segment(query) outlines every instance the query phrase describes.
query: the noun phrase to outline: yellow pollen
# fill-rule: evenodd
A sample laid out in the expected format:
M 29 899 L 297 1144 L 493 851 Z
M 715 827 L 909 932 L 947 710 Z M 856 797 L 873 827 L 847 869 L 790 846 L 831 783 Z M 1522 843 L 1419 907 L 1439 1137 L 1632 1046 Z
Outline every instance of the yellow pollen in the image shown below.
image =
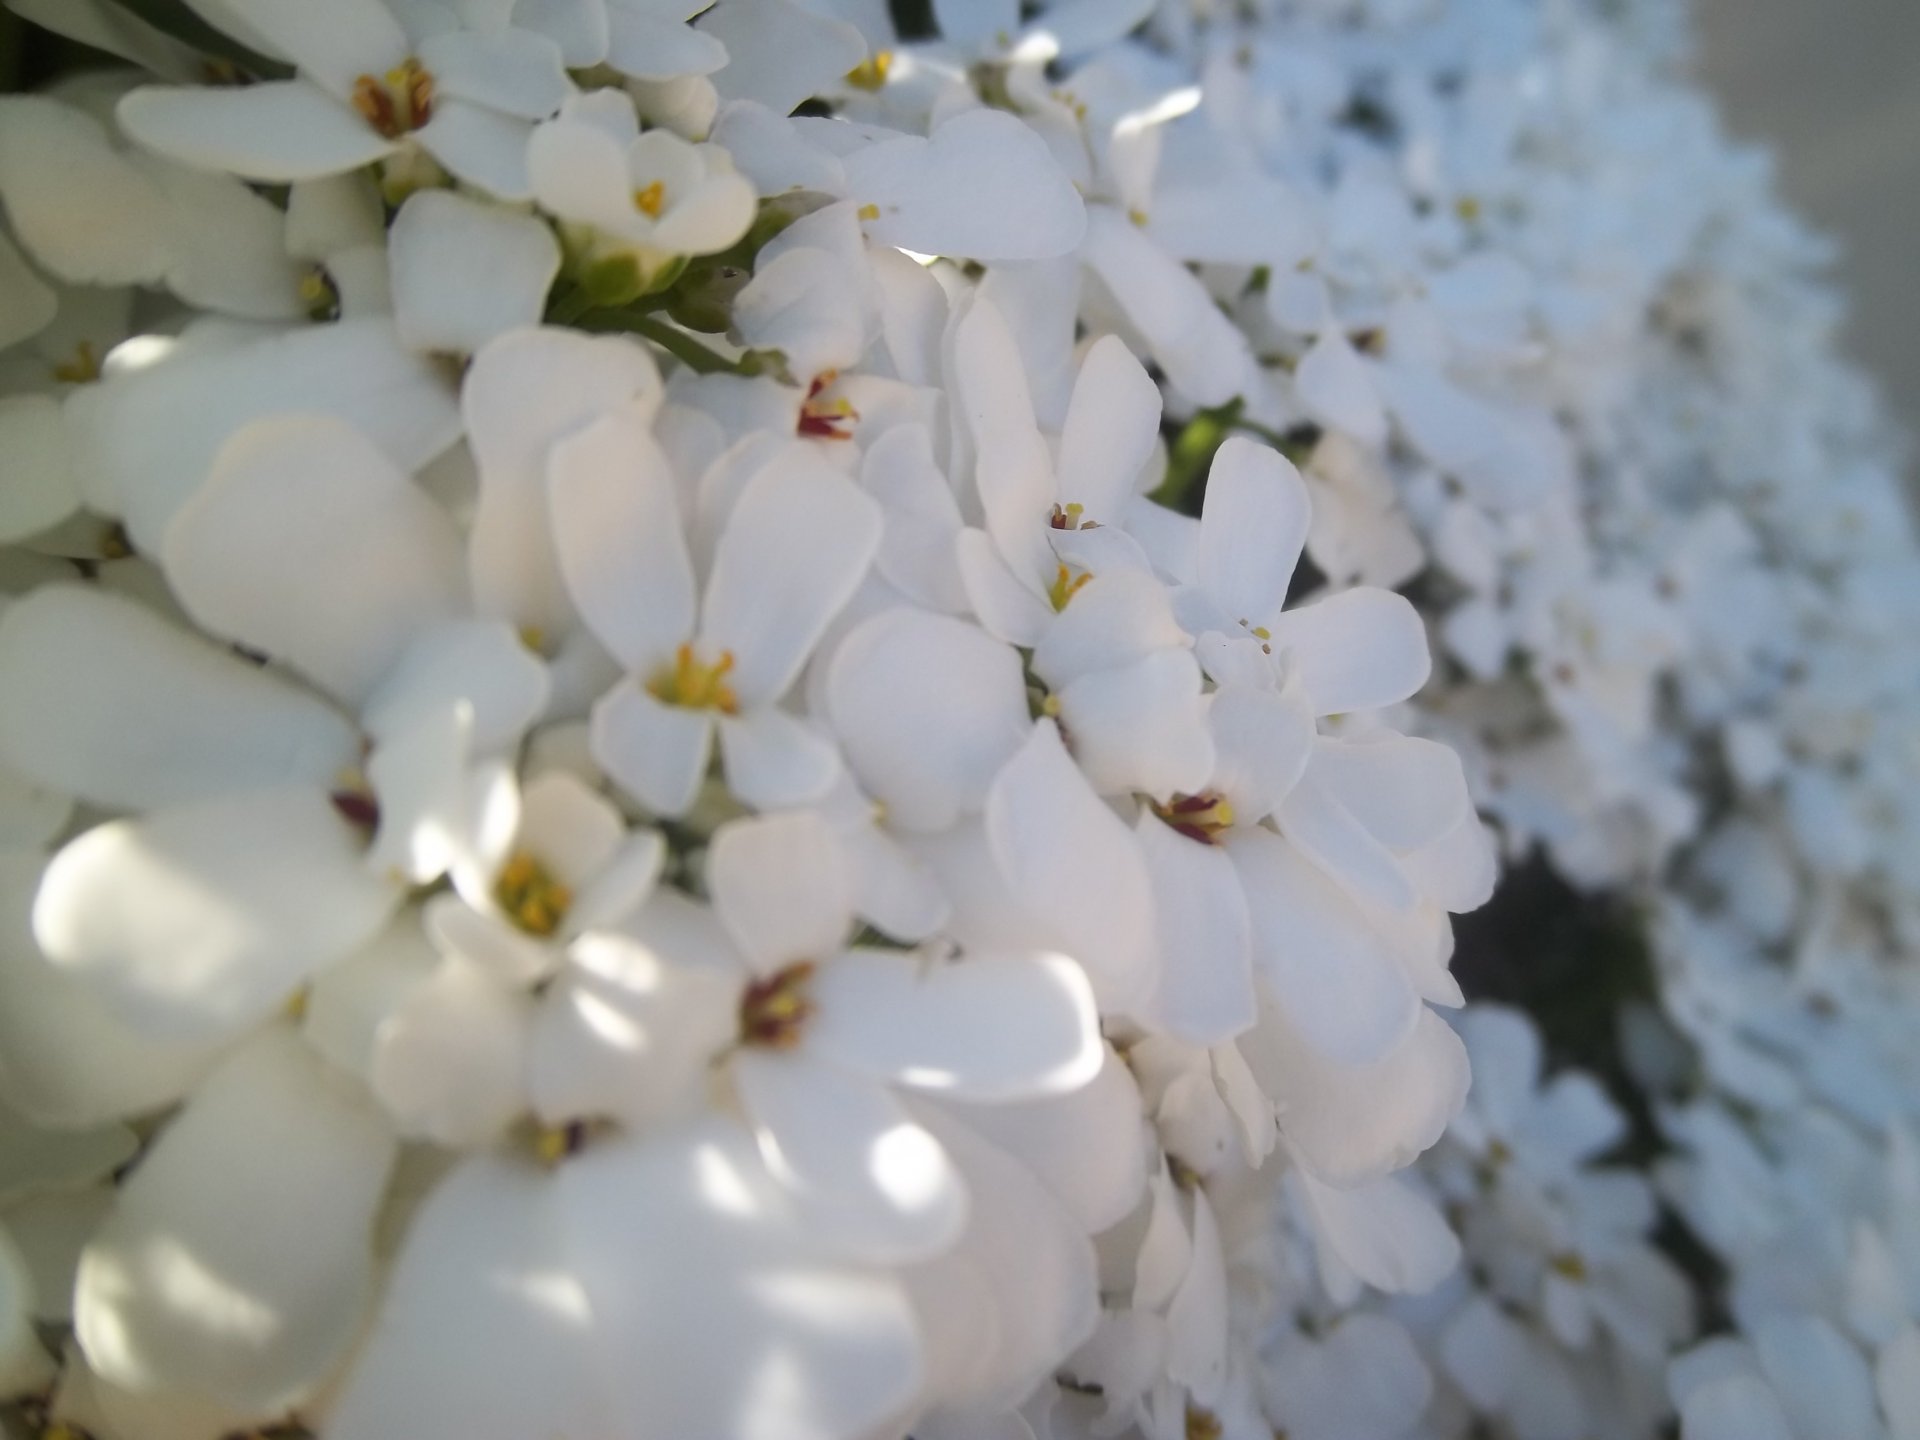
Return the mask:
M 719 660 L 710 664 L 699 662 L 690 643 L 678 647 L 673 665 L 662 669 L 647 684 L 648 692 L 666 703 L 693 709 L 711 709 L 730 715 L 737 713 L 739 706 L 737 697 L 726 678 L 735 664 L 731 651 L 722 651 Z
M 1045 716 L 1056 719 L 1062 711 L 1062 702 L 1057 694 L 1048 694 L 1041 702 L 1041 713 Z
M 528 624 L 519 627 L 516 633 L 523 646 L 536 654 L 543 653 L 546 639 L 543 627 Z
M 426 125 L 432 116 L 435 92 L 434 78 L 416 58 L 410 57 L 380 78 L 365 73 L 356 80 L 352 95 L 353 108 L 380 134 L 387 139 L 397 139 Z
M 1078 571 L 1063 562 L 1058 564 L 1056 577 L 1048 590 L 1048 597 L 1056 613 L 1064 610 L 1070 601 L 1093 577 L 1090 572 Z
M 1135 226 L 1144 228 L 1149 222 L 1149 218 L 1146 212 L 1137 208 L 1131 208 L 1128 212 L 1128 218 Z
M 570 888 L 558 882 L 544 864 L 526 852 L 515 852 L 503 867 L 495 885 L 495 897 L 514 924 L 527 933 L 542 937 L 551 936 L 560 926 L 573 899 Z
M 1468 195 L 1457 198 L 1454 208 L 1458 218 L 1467 223 L 1473 223 L 1480 218 L 1482 211 L 1481 202 L 1474 196 Z
M 634 191 L 633 198 L 634 207 L 652 219 L 658 219 L 665 206 L 665 192 L 663 182 L 656 180 L 643 187 Z
M 879 205 L 872 203 L 868 203 L 858 207 L 857 218 L 864 222 L 877 221 L 881 216 Z
M 78 342 L 74 356 L 71 360 L 57 364 L 53 368 L 53 374 L 56 380 L 72 384 L 88 383 L 99 380 L 102 374 L 100 362 L 90 341 L 84 339 Z
M 742 1044 L 775 1049 L 789 1049 L 798 1042 L 803 1026 L 816 1008 L 810 994 L 810 983 L 815 966 L 810 962 L 803 961 L 788 966 L 769 977 L 750 984 L 744 992 L 739 1005 L 739 1037 Z
M 302 986 L 291 995 L 284 1004 L 283 1010 L 286 1018 L 297 1022 L 304 1019 L 308 1009 L 311 991 L 310 987 Z
M 891 50 L 882 49 L 874 52 L 865 60 L 848 72 L 844 78 L 846 83 L 855 88 L 875 93 L 884 87 L 895 57 Z
M 1551 1269 L 1557 1274 L 1573 1282 L 1584 1283 L 1589 1277 L 1589 1272 L 1582 1258 L 1576 1254 L 1568 1252 L 1553 1256 L 1549 1263 Z
M 1272 638 L 1270 630 L 1265 627 L 1251 627 L 1251 634 L 1264 641 L 1268 641 Z
M 1176 795 L 1165 805 L 1155 803 L 1153 808 L 1158 817 L 1180 834 L 1203 844 L 1217 844 L 1219 836 L 1234 825 L 1236 816 L 1231 803 L 1222 795 L 1210 792 L 1197 795 Z

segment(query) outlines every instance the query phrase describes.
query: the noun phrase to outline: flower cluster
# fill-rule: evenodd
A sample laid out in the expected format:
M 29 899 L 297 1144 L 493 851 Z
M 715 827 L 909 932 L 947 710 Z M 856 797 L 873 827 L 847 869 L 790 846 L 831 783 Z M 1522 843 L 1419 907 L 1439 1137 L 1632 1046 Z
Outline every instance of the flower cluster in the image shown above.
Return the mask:
M 1683 27 L 1668 0 L 934 1 L 929 15 L 865 0 L 207 0 L 7 0 L 111 61 L 0 106 L 0 1397 L 44 1433 L 101 1440 L 713 1437 L 994 1440 L 1650 1440 L 1679 1415 L 1688 1440 L 1874 1440 L 1920 1433 L 1919 996 L 1920 676 L 1901 649 L 1920 617 L 1920 558 L 1873 396 L 1835 359 L 1819 254 L 1682 80 Z M 1619 1092 L 1558 1066 L 1526 1013 L 1463 1000 L 1449 920 L 1492 896 L 1500 863 L 1538 852 L 1575 889 L 1629 897 L 1653 962 L 1619 1014 Z

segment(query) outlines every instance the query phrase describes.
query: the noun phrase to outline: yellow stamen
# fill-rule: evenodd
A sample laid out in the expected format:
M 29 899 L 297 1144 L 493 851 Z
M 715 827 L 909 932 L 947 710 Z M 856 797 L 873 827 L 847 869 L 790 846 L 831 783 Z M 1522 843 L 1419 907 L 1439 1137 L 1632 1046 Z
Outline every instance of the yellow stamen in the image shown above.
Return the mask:
M 1131 208 L 1128 212 L 1128 218 L 1135 226 L 1144 228 L 1149 222 L 1149 218 L 1146 212 L 1137 208 Z
M 633 195 L 633 202 L 636 208 L 650 218 L 658 219 L 665 207 L 665 194 L 663 181 L 655 180 L 644 187 L 636 190 Z
M 78 342 L 73 359 L 53 366 L 53 374 L 56 380 L 66 383 L 77 384 L 93 382 L 101 378 L 101 365 L 90 341 L 84 339 Z
M 1055 611 L 1063 611 L 1076 593 L 1093 578 L 1091 572 L 1079 571 L 1063 562 L 1058 565 L 1055 581 L 1048 588 L 1048 597 Z
M 730 651 L 723 651 L 717 661 L 710 664 L 700 663 L 690 643 L 678 647 L 674 664 L 661 670 L 647 684 L 648 692 L 666 703 L 694 709 L 712 709 L 731 716 L 739 711 L 738 698 L 725 677 L 733 670 L 734 658 Z
M 739 1008 L 740 1040 L 742 1044 L 775 1049 L 788 1049 L 798 1042 L 803 1026 L 816 1008 L 810 994 L 810 982 L 815 966 L 804 961 L 786 967 L 767 979 L 750 984 L 742 995 Z
M 891 50 L 881 49 L 876 51 L 845 75 L 845 82 L 854 88 L 876 93 L 885 86 L 895 56 Z
M 495 884 L 495 897 L 514 924 L 527 933 L 541 937 L 552 936 L 561 924 L 573 899 L 570 888 L 558 882 L 544 864 L 526 852 L 517 852 L 506 862 Z
M 426 125 L 432 116 L 435 94 L 434 78 L 416 58 L 410 57 L 380 78 L 365 73 L 356 79 L 352 96 L 353 107 L 379 134 L 388 139 L 397 139 Z
M 877 221 L 881 216 L 879 205 L 872 203 L 868 203 L 858 207 L 857 218 L 864 222 Z
M 1190 1405 L 1186 1411 L 1185 1424 L 1186 1440 L 1221 1440 L 1225 1433 L 1221 1421 L 1209 1411 Z
M 1579 1255 L 1569 1252 L 1553 1256 L 1549 1263 L 1550 1267 L 1556 1274 L 1577 1283 L 1584 1283 L 1589 1277 L 1589 1272 L 1583 1260 Z
M 1236 817 L 1231 803 L 1222 795 L 1209 792 L 1194 796 L 1177 795 L 1167 804 L 1154 804 L 1153 809 L 1161 819 L 1180 834 L 1203 844 L 1217 844 L 1219 836 L 1234 825 Z
M 1454 208 L 1458 218 L 1467 223 L 1472 223 L 1478 220 L 1482 213 L 1482 204 L 1475 196 L 1467 195 L 1457 198 Z
M 544 628 L 529 624 L 518 627 L 517 636 L 524 647 L 535 654 L 544 653 L 546 638 Z

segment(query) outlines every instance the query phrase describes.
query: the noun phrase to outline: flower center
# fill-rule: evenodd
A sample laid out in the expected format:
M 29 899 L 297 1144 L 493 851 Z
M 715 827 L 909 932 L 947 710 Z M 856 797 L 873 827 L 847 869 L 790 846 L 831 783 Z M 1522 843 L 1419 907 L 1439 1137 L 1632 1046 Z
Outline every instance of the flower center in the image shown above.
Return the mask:
M 665 208 L 665 189 L 663 181 L 655 180 L 633 192 L 633 203 L 636 209 L 652 219 L 658 219 Z
M 53 373 L 55 380 L 70 384 L 82 384 L 100 380 L 102 373 L 100 361 L 90 341 L 83 339 L 78 342 L 72 359 L 53 365 Z
M 573 899 L 570 888 L 559 882 L 542 862 L 526 852 L 517 852 L 508 859 L 495 884 L 495 897 L 514 924 L 526 933 L 541 937 L 551 936 L 560 926 Z
M 895 56 L 891 50 L 882 49 L 876 51 L 846 74 L 844 82 L 855 88 L 870 92 L 877 92 L 885 86 Z
M 1211 792 L 1190 796 L 1176 795 L 1168 805 L 1154 804 L 1154 812 L 1175 831 L 1201 844 L 1217 845 L 1220 835 L 1233 826 L 1235 819 L 1233 808 L 1225 797 Z
M 804 1024 L 816 1008 L 808 990 L 815 964 L 805 961 L 788 966 L 768 978 L 751 983 L 743 993 L 739 1008 L 740 1043 L 774 1049 L 789 1049 L 799 1040 Z
M 1093 577 L 1091 573 L 1061 562 L 1057 567 L 1056 577 L 1046 592 L 1055 612 L 1064 611 L 1070 601 Z
M 1078 502 L 1074 502 L 1063 507 L 1056 503 L 1052 508 L 1048 523 L 1051 528 L 1058 530 L 1088 530 L 1099 527 L 1099 522 L 1085 518 L 1084 505 Z
M 690 643 L 679 646 L 673 665 L 660 670 L 647 684 L 648 692 L 665 703 L 695 709 L 713 709 L 729 715 L 737 713 L 740 704 L 726 677 L 735 665 L 731 651 L 722 651 L 718 660 L 710 664 L 699 661 Z
M 807 397 L 802 405 L 797 426 L 797 433 L 808 437 L 835 440 L 851 439 L 850 425 L 859 419 L 858 413 L 845 396 L 822 398 L 822 392 L 837 379 L 837 372 L 830 370 L 817 375 L 810 384 Z
M 422 128 L 432 118 L 435 84 L 432 74 L 423 67 L 417 58 L 410 57 L 381 77 L 363 74 L 356 80 L 352 95 L 352 106 L 379 134 L 388 139 L 395 139 Z

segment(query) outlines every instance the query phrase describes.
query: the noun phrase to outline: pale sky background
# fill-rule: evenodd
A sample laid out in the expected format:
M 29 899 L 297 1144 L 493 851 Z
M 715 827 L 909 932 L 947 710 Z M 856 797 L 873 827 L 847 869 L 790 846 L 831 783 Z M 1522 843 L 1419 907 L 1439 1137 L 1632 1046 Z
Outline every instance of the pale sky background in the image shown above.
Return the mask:
M 1909 431 L 1920 435 L 1920 0 L 1695 0 L 1702 77 L 1720 96 L 1729 127 L 1740 137 L 1769 142 L 1776 150 L 1782 190 L 1794 207 L 1841 243 L 1847 255 L 1838 275 L 1850 294 L 1848 347 L 1880 375 L 1883 387 Z

